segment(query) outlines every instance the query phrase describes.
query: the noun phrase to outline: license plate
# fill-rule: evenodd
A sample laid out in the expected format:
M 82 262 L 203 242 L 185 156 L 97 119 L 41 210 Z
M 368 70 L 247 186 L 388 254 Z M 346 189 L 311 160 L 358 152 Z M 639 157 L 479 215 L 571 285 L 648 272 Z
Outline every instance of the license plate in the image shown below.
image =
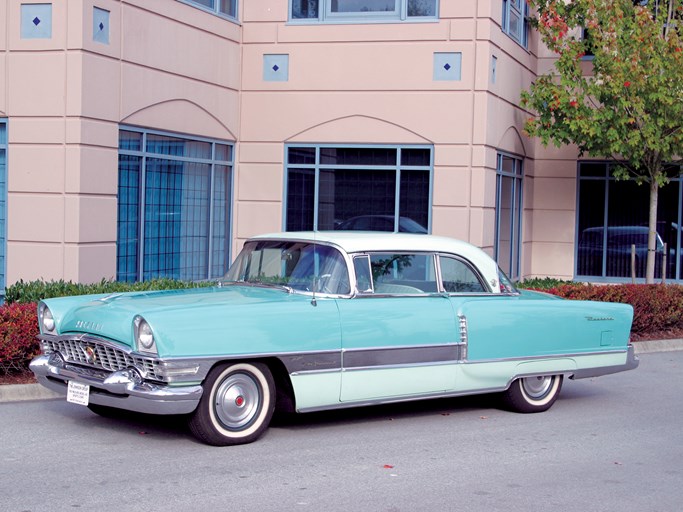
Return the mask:
M 89 385 L 71 381 L 68 382 L 67 397 L 67 401 L 73 403 L 87 406 L 89 403 L 89 391 L 90 387 Z

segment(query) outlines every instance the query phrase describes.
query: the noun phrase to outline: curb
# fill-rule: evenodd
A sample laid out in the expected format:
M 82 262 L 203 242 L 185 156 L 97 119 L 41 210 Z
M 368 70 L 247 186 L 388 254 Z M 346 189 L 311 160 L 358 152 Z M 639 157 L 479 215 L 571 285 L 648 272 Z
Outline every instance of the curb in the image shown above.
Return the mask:
M 63 396 L 46 388 L 39 384 L 11 384 L 9 385 L 0 385 L 0 403 L 7 402 L 13 402 L 54 399 L 59 398 L 63 398 Z M 634 353 L 638 355 L 648 353 L 674 351 L 679 351 L 683 350 L 683 339 L 673 339 L 669 340 L 655 340 L 634 342 Z
M 50 390 L 39 384 L 11 384 L 9 385 L 0 385 L 0 403 L 5 402 L 10 402 L 27 401 L 60 398 L 62 395 Z
M 655 340 L 634 342 L 634 353 L 639 354 L 656 352 L 675 351 L 683 350 L 683 339 L 670 339 L 668 340 Z

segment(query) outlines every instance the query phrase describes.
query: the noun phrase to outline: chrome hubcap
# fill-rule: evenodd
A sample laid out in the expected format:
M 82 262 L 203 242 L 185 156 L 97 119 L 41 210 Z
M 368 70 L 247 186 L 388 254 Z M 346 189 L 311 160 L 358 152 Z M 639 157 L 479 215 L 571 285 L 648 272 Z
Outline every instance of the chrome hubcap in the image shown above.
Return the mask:
M 228 430 L 241 430 L 250 424 L 258 413 L 261 403 L 261 396 L 259 387 L 251 376 L 241 373 L 231 375 L 223 381 L 217 390 L 215 396 L 214 405 L 216 414 L 219 420 Z
M 546 376 L 542 377 L 533 377 L 523 378 L 522 381 L 523 390 L 530 398 L 537 399 L 543 398 L 549 391 L 553 383 L 553 376 Z

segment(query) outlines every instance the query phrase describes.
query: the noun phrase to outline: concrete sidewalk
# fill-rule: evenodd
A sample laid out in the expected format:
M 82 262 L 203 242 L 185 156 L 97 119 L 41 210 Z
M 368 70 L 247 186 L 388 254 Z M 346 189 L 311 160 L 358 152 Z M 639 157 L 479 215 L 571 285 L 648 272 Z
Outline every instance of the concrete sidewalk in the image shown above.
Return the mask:
M 12 402 L 32 400 L 39 400 L 61 398 L 62 396 L 38 384 L 16 384 L 12 385 L 0 385 L 0 403 L 5 402 Z M 669 340 L 662 340 L 642 341 L 634 343 L 635 353 L 640 354 L 655 352 L 676 351 L 683 350 L 683 339 L 673 339 Z

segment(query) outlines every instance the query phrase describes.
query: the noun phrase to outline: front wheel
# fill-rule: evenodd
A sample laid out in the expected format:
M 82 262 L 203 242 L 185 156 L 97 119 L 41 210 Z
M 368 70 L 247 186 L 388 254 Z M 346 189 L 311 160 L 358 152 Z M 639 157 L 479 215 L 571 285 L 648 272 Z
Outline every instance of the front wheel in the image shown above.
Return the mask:
M 516 379 L 502 395 L 504 403 L 508 408 L 514 411 L 524 413 L 533 413 L 546 411 L 551 407 L 559 395 L 561 389 L 563 377 L 562 375 L 553 375 L 549 376 L 539 376 L 527 377 Z
M 273 414 L 275 403 L 275 386 L 272 374 L 267 365 L 260 363 L 221 364 L 210 371 L 204 384 L 204 392 L 199 404 L 189 421 L 190 430 L 200 440 L 210 445 L 221 446 L 249 443 L 259 438 L 268 427 Z

